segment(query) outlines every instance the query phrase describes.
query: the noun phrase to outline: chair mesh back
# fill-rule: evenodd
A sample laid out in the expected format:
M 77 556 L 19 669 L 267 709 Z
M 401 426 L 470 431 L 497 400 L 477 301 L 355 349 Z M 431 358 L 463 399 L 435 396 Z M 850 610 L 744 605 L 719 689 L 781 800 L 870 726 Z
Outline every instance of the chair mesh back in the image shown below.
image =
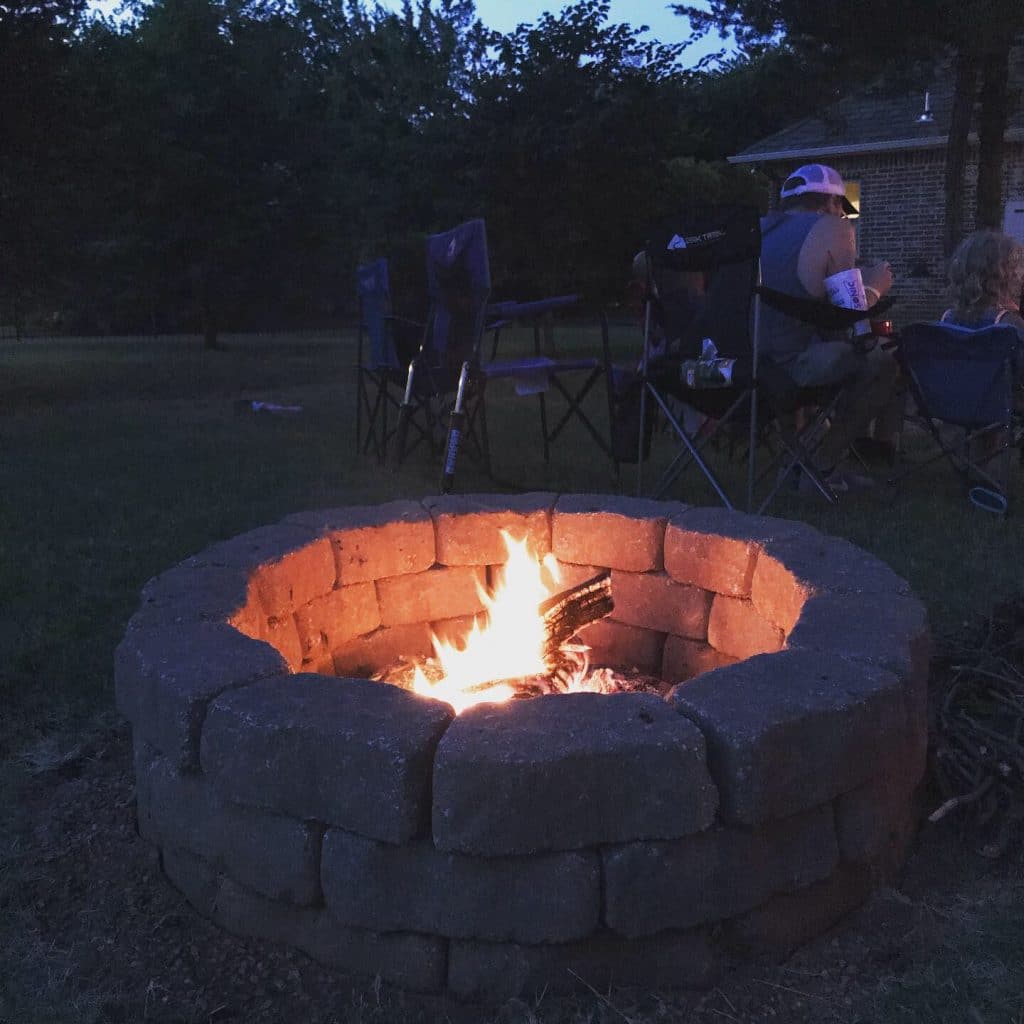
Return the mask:
M 491 287 L 485 223 L 482 219 L 473 219 L 443 233 L 427 236 L 427 279 L 432 311 L 428 344 L 433 365 L 453 370 L 464 361 L 475 357 L 483 329 L 485 310 Z
M 1009 325 L 996 325 L 975 329 L 965 328 L 943 322 L 910 324 L 902 333 L 901 356 L 917 386 L 927 414 L 933 418 L 968 428 L 974 428 L 1011 421 L 1013 397 L 1013 361 L 1022 344 L 1017 329 Z
M 387 258 L 380 258 L 357 268 L 357 290 L 360 306 L 361 325 L 370 341 L 370 364 L 374 369 L 395 368 L 400 366 L 393 339 L 389 319 L 391 312 L 391 300 Z
M 658 311 L 668 336 L 682 338 L 681 354 L 685 357 L 699 356 L 702 338 L 710 337 L 723 357 L 749 359 L 752 349 L 750 310 L 756 283 L 761 241 L 759 211 L 750 206 L 723 205 L 685 211 L 651 233 L 646 250 L 657 296 Z M 687 301 L 676 298 L 685 281 L 703 283 L 695 295 L 691 286 Z

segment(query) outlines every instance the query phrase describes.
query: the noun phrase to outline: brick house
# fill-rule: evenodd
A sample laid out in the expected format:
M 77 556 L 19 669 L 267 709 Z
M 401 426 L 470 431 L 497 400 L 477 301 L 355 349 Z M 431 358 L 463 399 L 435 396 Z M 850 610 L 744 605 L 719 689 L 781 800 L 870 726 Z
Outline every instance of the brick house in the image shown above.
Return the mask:
M 926 89 L 897 95 L 868 91 L 842 99 L 820 115 L 797 122 L 728 158 L 731 163 L 755 165 L 779 184 L 800 164 L 819 161 L 835 167 L 847 182 L 849 197 L 862 211 L 856 222 L 859 252 L 865 260 L 889 259 L 895 274 L 893 318 L 897 324 L 936 317 L 947 304 L 943 245 L 945 164 L 947 135 L 952 112 L 953 75 L 940 72 Z M 1011 56 L 1011 99 L 1003 171 L 1004 230 L 1024 243 L 1024 47 L 1016 47 Z M 974 125 L 970 136 L 964 187 L 964 229 L 972 230 L 978 163 L 978 140 Z

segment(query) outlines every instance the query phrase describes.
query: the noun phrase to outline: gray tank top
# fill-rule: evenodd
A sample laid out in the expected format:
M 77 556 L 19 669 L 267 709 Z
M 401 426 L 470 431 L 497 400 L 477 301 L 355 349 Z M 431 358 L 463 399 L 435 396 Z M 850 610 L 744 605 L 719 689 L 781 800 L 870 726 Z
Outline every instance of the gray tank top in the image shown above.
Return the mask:
M 763 284 L 778 291 L 801 298 L 812 298 L 800 280 L 797 271 L 799 254 L 807 236 L 819 219 L 819 215 L 814 213 L 790 213 L 774 212 L 761 220 L 762 240 L 761 260 Z M 815 328 L 761 303 L 761 325 L 760 352 L 778 363 L 784 363 L 806 349 L 818 336 Z

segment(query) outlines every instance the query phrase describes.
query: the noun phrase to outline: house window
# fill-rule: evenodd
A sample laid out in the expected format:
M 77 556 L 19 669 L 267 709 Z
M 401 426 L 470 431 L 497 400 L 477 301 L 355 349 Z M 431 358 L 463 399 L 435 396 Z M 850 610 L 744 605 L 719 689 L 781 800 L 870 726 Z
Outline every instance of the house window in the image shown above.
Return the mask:
M 860 210 L 861 196 L 860 181 L 844 181 L 845 187 L 845 197 L 858 211 Z

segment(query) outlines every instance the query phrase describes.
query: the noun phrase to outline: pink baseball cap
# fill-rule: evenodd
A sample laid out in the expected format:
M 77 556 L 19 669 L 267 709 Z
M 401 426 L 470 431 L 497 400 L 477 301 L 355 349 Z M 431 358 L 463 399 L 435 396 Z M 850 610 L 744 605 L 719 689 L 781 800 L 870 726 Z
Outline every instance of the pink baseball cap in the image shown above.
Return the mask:
M 850 215 L 857 215 L 860 211 L 846 198 L 845 185 L 841 176 L 834 168 L 821 164 L 808 164 L 799 168 L 790 175 L 783 184 L 780 194 L 782 199 L 807 193 L 835 195 L 842 198 L 844 211 Z

